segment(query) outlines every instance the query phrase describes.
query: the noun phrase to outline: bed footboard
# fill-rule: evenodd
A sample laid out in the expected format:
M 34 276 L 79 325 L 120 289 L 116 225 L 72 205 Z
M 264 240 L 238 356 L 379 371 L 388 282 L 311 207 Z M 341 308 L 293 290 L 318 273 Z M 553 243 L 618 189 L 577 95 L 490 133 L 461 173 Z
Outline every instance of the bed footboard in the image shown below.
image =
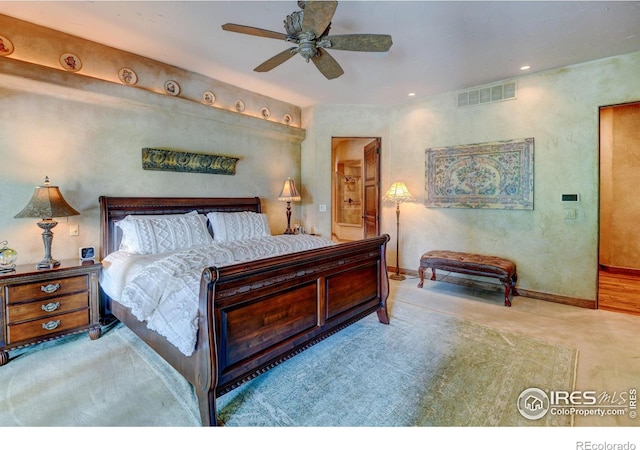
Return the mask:
M 325 338 L 375 311 L 381 323 L 389 324 L 387 301 L 389 290 L 385 254 L 389 235 L 237 265 L 220 268 L 211 267 L 204 270 L 201 280 L 199 314 L 199 336 L 195 356 L 197 366 L 194 385 L 199 401 L 203 426 L 217 425 L 216 398 Z

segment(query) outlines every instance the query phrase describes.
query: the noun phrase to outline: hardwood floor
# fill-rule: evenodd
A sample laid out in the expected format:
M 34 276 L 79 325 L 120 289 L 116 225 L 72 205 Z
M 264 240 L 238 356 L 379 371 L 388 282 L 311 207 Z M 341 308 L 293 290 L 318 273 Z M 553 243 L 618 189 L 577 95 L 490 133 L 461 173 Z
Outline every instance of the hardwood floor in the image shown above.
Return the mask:
M 640 274 L 632 272 L 619 272 L 601 269 L 599 272 L 598 297 L 598 308 L 601 309 L 631 314 L 640 315 Z

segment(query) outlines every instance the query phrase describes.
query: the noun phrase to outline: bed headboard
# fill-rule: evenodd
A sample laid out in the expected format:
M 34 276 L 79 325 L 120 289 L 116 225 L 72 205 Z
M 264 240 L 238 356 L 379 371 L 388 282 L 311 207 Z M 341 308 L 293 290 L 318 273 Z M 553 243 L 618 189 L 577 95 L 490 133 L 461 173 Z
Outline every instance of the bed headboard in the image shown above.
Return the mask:
M 202 214 L 215 211 L 220 212 L 233 212 L 244 211 L 261 212 L 261 206 L 259 197 L 237 198 L 198 198 L 178 197 L 174 198 L 160 197 L 114 197 L 102 196 L 98 199 L 100 204 L 101 248 L 101 254 L 102 258 L 119 248 L 121 237 L 120 229 L 114 225 L 128 215 L 153 215 L 186 213 L 195 210 Z

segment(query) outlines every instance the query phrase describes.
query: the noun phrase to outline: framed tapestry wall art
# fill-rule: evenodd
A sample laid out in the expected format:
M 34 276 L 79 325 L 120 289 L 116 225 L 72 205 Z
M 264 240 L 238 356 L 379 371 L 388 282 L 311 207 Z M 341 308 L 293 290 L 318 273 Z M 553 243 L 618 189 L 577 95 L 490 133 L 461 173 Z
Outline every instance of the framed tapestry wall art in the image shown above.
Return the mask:
M 144 170 L 151 170 L 214 174 L 235 175 L 236 167 L 239 158 L 225 156 L 212 154 L 205 154 L 166 149 L 142 148 L 142 166 Z
M 429 207 L 533 210 L 534 181 L 533 177 L 534 157 L 534 138 L 519 139 L 448 147 L 430 148 L 425 151 L 425 185 L 426 195 L 425 206 Z

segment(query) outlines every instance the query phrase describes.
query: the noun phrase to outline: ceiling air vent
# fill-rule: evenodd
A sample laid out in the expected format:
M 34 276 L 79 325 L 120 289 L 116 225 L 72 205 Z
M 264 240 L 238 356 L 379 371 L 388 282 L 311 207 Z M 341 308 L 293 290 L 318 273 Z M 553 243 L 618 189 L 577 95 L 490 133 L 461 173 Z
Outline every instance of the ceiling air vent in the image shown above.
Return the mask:
M 516 98 L 516 81 L 510 81 L 499 84 L 479 87 L 470 89 L 463 91 L 459 91 L 457 95 L 457 107 L 465 107 L 494 102 L 506 100 L 511 100 Z

